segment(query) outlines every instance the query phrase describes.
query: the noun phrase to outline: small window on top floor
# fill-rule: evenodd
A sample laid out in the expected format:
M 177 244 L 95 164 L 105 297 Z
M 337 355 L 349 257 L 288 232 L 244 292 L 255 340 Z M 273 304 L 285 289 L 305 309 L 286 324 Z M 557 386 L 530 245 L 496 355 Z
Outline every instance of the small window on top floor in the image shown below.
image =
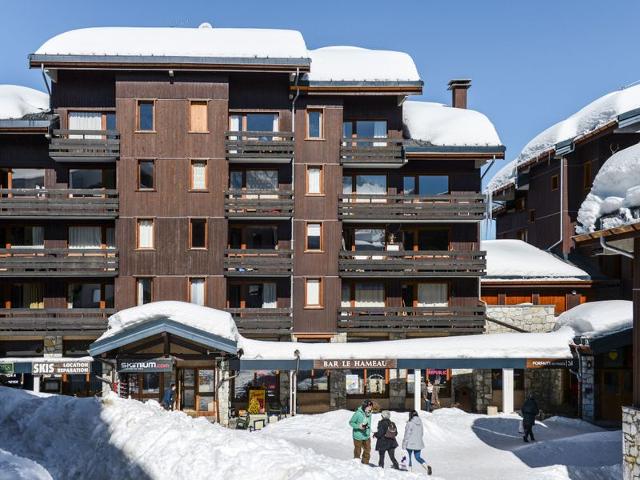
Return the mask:
M 555 175 L 551 177 L 551 190 L 554 191 L 558 189 L 559 187 L 559 176 L 557 175 Z
M 323 109 L 307 109 L 307 139 L 322 139 L 324 135 L 323 128 Z
M 153 100 L 139 100 L 137 106 L 137 131 L 154 131 L 155 127 L 154 111 L 155 103 Z
M 193 133 L 204 133 L 208 132 L 208 103 L 206 100 L 200 101 L 190 101 L 190 127 L 189 131 Z

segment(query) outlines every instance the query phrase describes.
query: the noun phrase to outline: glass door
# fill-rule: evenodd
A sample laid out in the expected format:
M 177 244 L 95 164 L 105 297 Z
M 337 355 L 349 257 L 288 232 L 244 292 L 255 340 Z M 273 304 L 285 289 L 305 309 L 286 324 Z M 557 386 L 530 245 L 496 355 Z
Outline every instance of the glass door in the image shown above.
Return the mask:
M 196 390 L 195 369 L 184 368 L 180 370 L 180 410 L 196 410 Z

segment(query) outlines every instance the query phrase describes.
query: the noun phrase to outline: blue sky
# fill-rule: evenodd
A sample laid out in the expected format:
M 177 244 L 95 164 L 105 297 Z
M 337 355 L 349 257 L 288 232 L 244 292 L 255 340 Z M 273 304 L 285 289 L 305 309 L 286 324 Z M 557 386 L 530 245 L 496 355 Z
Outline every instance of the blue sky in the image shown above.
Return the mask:
M 513 158 L 528 140 L 541 130 L 572 113 L 598 96 L 640 79 L 637 33 L 640 5 L 639 0 L 614 0 L 605 2 L 593 0 L 430 0 L 395 2 L 372 0 L 325 0 L 318 2 L 246 0 L 235 2 L 212 0 L 174 1 L 111 0 L 105 3 L 86 0 L 2 0 L 0 12 L 0 83 L 22 84 L 43 89 L 40 72 L 27 70 L 27 56 L 51 36 L 66 30 L 91 26 L 127 25 L 150 26 L 196 26 L 205 20 L 218 27 L 242 27 L 288 28 L 301 30 L 310 48 L 336 44 L 402 50 L 412 55 L 425 82 L 424 97 L 429 100 L 450 103 L 450 95 L 445 86 L 450 78 L 473 78 L 468 107 L 482 111 L 492 119 L 507 149 L 507 158 Z

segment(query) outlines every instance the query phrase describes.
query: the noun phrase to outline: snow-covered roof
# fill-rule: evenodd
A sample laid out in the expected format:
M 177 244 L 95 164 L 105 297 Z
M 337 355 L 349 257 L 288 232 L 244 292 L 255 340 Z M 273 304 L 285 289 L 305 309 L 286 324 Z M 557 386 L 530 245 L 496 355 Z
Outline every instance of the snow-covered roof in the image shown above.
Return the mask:
M 0 120 L 11 119 L 20 119 L 29 114 L 40 113 L 45 112 L 49 110 L 49 96 L 45 93 L 28 87 L 13 85 L 0 85 Z
M 581 269 L 569 264 L 557 257 L 532 245 L 520 240 L 501 239 L 481 241 L 481 250 L 486 250 L 487 274 L 482 281 L 496 281 L 507 280 L 516 281 L 520 280 L 535 281 L 563 281 L 590 280 L 589 274 Z
M 617 152 L 609 158 L 599 170 L 593 182 L 591 190 L 583 202 L 578 213 L 576 231 L 577 235 L 595 232 L 597 220 L 604 215 L 611 215 L 602 220 L 602 229 L 605 230 L 626 224 L 640 222 L 637 214 L 634 216 L 629 208 L 640 207 L 640 144 L 637 144 Z
M 569 327 L 574 330 L 577 336 L 581 336 L 593 338 L 600 337 L 628 329 L 633 327 L 633 302 L 625 300 L 609 300 L 607 301 L 588 302 L 577 306 L 561 314 L 556 321 L 556 325 L 558 329 Z
M 307 78 L 311 82 L 324 82 L 328 81 L 339 82 L 420 82 L 420 76 L 413 60 L 408 54 L 402 52 L 382 50 L 373 50 L 351 46 L 330 46 L 308 51 L 311 61 L 311 70 Z
M 433 145 L 444 146 L 502 146 L 501 141 L 493 124 L 484 114 L 473 110 L 450 107 L 439 103 L 416 101 L 404 101 L 403 106 L 403 120 L 406 131 L 410 139 L 426 142 Z

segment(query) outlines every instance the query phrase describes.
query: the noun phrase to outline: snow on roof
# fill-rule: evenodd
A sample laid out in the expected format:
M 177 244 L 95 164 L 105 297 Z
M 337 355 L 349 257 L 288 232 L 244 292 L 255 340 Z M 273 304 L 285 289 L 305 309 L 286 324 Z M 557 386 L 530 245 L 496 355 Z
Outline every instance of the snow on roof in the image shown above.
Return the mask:
M 417 101 L 406 101 L 403 105 L 403 121 L 410 139 L 428 142 L 433 145 L 452 146 L 501 146 L 501 141 L 494 126 L 488 118 L 483 114 L 474 110 L 455 108 L 438 103 Z
M 199 28 L 137 27 L 101 27 L 72 30 L 60 34 L 48 40 L 34 53 L 38 55 L 86 55 L 109 56 L 166 56 L 240 58 L 307 58 L 308 54 L 305 42 L 300 32 L 292 30 L 237 28 L 212 28 L 204 24 Z
M 640 222 L 640 218 L 634 218 L 629 208 L 640 207 L 640 143 L 613 154 L 599 170 L 595 178 L 590 192 L 583 202 L 579 210 L 577 220 L 576 233 L 581 234 L 590 233 L 595 230 L 597 220 L 604 215 L 615 214 L 603 220 L 602 229 L 607 229 L 630 223 Z
M 13 85 L 0 85 L 0 119 L 19 119 L 28 114 L 39 113 L 44 112 L 49 110 L 49 96 L 42 92 L 28 87 Z
M 100 341 L 113 336 L 120 332 L 142 324 L 157 320 L 171 320 L 235 342 L 239 335 L 234 321 L 230 314 L 226 312 L 185 302 L 175 301 L 158 301 L 122 310 L 109 317 L 108 328 L 96 342 Z
M 485 188 L 485 192 L 490 193 L 507 186 L 512 183 L 515 184 L 516 174 L 516 161 L 508 161 L 492 178 L 487 184 Z
M 481 241 L 481 250 L 486 251 L 487 269 L 487 275 L 482 279 L 487 281 L 506 280 L 525 280 L 531 281 L 560 280 L 588 280 L 590 277 L 588 273 L 581 269 L 571 265 L 551 254 L 521 240 L 502 239 Z
M 398 82 L 407 81 L 413 82 L 421 80 L 414 62 L 408 54 L 402 52 L 382 50 L 372 50 L 351 46 L 330 46 L 308 51 L 311 61 L 311 70 L 307 77 L 309 81 L 394 81 Z
M 575 331 L 576 335 L 594 338 L 603 336 L 633 327 L 633 302 L 625 300 L 610 300 L 608 301 L 587 302 L 577 306 L 563 313 L 557 318 L 556 325 L 558 329 L 569 327 Z

